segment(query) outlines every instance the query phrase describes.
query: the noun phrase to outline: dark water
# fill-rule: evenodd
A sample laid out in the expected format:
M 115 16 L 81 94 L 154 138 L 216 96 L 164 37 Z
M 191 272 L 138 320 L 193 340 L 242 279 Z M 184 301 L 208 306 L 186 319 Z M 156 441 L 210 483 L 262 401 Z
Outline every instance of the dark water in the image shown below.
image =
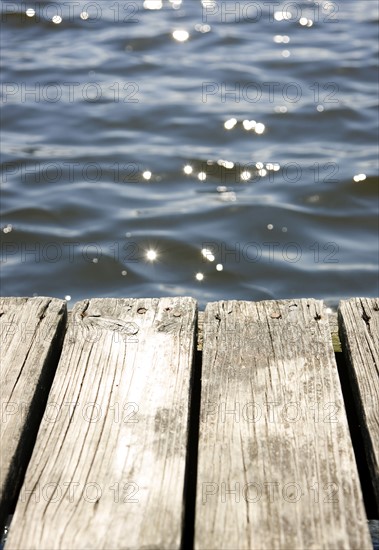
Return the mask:
M 287 298 L 305 296 L 321 297 L 334 307 L 340 298 L 357 295 L 378 296 L 378 219 L 377 62 L 378 4 L 375 0 L 276 2 L 261 1 L 219 2 L 192 0 L 153 2 L 99 0 L 95 2 L 2 2 L 2 149 L 1 294 L 6 295 L 44 295 L 79 299 L 95 296 L 135 296 L 192 295 L 203 305 L 209 300 Z M 36 12 L 27 17 L 27 8 Z

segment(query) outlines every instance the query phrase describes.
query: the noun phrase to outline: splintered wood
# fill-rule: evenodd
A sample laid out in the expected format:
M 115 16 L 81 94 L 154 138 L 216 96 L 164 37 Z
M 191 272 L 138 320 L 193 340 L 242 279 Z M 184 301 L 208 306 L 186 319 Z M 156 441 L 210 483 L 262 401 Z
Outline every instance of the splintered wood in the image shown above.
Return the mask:
M 196 301 L 190 298 L 156 299 L 95 299 L 77 304 L 74 309 L 64 346 L 35 447 L 14 515 L 6 548 L 24 550 L 138 548 L 176 549 L 180 547 L 182 524 L 186 451 L 188 432 L 190 383 L 196 316 Z
M 43 404 L 47 397 L 58 360 L 64 333 L 66 313 L 65 302 L 57 299 L 39 297 L 37 298 L 0 298 L 1 380 L 0 390 L 1 412 L 0 491 L 0 525 L 3 525 L 7 515 L 11 513 L 31 452 L 43 411 Z
M 339 309 L 340 331 L 340 337 L 347 361 L 353 393 L 365 445 L 365 449 L 377 504 L 379 510 L 379 299 L 355 298 L 347 301 L 341 301 Z
M 205 310 L 198 471 L 195 529 L 195 546 L 197 550 L 246 549 L 266 550 L 363 549 L 372 548 L 333 350 L 328 321 L 322 302 L 311 300 L 248 302 L 227 301 L 209 304 Z

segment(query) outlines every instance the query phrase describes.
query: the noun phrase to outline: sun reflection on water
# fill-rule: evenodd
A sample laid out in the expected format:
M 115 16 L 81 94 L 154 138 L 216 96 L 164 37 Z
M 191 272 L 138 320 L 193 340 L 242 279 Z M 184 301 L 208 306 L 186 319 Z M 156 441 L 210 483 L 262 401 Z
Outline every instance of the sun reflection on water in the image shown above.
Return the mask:
M 161 10 L 163 5 L 162 0 L 144 0 L 143 7 L 147 10 Z
M 189 36 L 189 35 L 188 31 L 182 29 L 178 29 L 174 31 L 173 31 L 172 35 L 174 39 L 180 42 L 184 42 L 188 40 Z

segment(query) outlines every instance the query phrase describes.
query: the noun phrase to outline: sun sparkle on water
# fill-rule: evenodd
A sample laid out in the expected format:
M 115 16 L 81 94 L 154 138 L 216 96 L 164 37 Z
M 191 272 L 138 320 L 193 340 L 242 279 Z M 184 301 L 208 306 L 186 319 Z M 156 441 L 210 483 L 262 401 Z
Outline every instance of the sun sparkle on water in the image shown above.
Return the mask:
M 157 258 L 157 252 L 155 250 L 151 249 L 146 252 L 146 256 L 147 260 L 152 262 L 156 260 Z

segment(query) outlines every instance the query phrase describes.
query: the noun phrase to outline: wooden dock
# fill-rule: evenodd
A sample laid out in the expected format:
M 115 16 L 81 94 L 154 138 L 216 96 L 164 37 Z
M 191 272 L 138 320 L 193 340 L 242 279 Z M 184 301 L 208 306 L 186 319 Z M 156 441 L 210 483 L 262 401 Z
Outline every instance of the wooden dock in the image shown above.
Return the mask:
M 341 301 L 337 315 L 331 315 L 320 300 L 308 299 L 254 302 L 222 301 L 208 304 L 204 312 L 198 312 L 196 300 L 188 297 L 149 299 L 94 299 L 78 302 L 68 316 L 64 300 L 41 298 L 0 298 L 1 376 L 1 445 L 0 512 L 1 530 L 11 520 L 4 550 L 145 550 L 228 550 L 298 550 L 373 549 L 368 520 L 379 520 L 379 299 L 357 298 Z

